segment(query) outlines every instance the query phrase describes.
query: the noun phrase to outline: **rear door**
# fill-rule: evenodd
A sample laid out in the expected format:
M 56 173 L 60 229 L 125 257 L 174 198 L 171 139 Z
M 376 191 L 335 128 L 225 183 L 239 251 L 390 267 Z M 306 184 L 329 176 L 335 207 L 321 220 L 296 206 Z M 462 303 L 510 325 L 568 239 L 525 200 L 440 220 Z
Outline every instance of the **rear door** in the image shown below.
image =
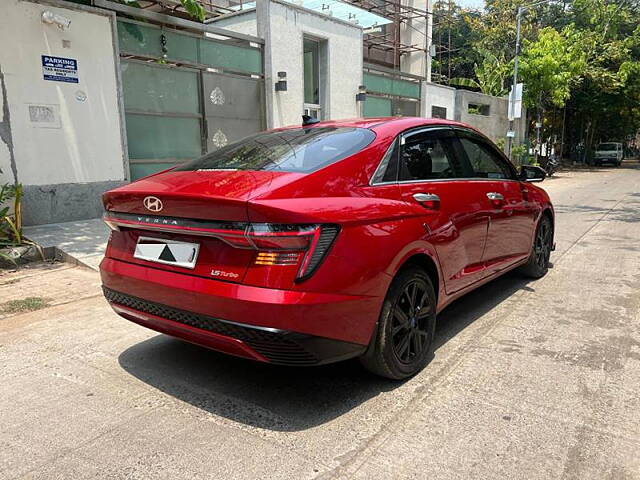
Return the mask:
M 493 145 L 481 136 L 469 131 L 458 130 L 458 134 L 463 153 L 467 157 L 462 160 L 467 163 L 466 169 L 469 171 L 470 181 L 481 193 L 482 201 L 489 210 L 489 225 L 487 239 L 482 261 L 491 272 L 505 268 L 529 254 L 535 222 L 535 204 L 529 201 L 527 188 L 525 183 L 518 181 L 515 169 Z
M 401 136 L 401 143 L 399 177 L 400 193 L 403 200 L 421 205 L 425 212 L 424 218 L 420 219 L 430 231 L 429 239 L 435 246 L 440 262 L 447 292 L 454 292 L 467 286 L 484 276 L 481 262 L 487 233 L 489 213 L 486 203 L 483 199 L 484 191 L 472 182 L 463 180 L 465 173 L 458 157 L 455 134 L 451 128 L 431 128 L 409 132 Z

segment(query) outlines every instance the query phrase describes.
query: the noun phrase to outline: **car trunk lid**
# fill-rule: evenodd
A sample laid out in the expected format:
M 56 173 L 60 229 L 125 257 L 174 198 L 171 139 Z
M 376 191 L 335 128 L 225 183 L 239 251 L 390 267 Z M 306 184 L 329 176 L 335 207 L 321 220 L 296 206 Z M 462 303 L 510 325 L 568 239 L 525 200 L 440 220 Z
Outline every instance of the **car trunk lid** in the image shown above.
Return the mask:
M 249 266 L 256 260 L 257 251 L 247 240 L 245 234 L 249 222 L 247 204 L 251 198 L 264 192 L 276 185 L 290 183 L 302 174 L 267 171 L 222 171 L 205 171 L 165 172 L 116 189 L 104 194 L 105 220 L 113 231 L 106 254 L 109 257 L 158 269 L 172 271 L 232 282 L 242 283 Z

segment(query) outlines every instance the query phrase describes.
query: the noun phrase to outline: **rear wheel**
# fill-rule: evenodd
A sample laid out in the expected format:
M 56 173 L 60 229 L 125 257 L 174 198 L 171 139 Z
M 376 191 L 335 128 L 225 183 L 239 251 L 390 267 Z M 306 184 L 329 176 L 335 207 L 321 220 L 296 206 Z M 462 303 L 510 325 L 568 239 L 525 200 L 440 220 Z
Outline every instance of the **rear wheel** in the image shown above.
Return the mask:
M 547 273 L 549 266 L 549 261 L 552 248 L 553 234 L 552 223 L 548 216 L 543 215 L 538 224 L 530 256 L 528 262 L 520 268 L 522 273 L 532 278 L 540 278 Z
M 361 361 L 365 368 L 378 375 L 397 380 L 409 377 L 423 369 L 430 359 L 435 327 L 435 314 L 436 302 L 434 288 L 427 274 L 420 268 L 412 266 L 400 271 L 389 288 L 376 329 L 368 349 Z

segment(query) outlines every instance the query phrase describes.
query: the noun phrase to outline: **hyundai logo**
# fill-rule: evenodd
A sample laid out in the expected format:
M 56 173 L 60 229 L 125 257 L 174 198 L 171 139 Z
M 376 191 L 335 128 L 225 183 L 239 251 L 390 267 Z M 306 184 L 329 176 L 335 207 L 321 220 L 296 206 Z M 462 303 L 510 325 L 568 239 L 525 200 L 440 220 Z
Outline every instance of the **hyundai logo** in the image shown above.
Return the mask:
M 153 196 L 147 196 L 149 197 L 145 197 L 143 203 L 146 209 L 153 212 L 158 212 L 162 210 L 163 209 L 163 205 L 162 201 L 158 198 Z

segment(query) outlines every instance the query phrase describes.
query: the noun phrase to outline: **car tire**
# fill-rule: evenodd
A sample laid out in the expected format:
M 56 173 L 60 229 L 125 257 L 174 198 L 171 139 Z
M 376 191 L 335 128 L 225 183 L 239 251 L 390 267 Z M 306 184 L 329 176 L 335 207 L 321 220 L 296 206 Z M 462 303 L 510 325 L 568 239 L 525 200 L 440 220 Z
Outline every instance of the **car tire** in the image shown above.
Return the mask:
M 432 282 L 424 270 L 416 266 L 409 266 L 401 270 L 393 280 L 387 293 L 378 322 L 367 351 L 360 359 L 365 368 L 373 373 L 390 379 L 399 380 L 411 377 L 423 369 L 432 358 L 432 350 L 436 319 L 436 298 Z
M 550 255 L 553 245 L 553 228 L 551 220 L 547 215 L 543 215 L 538 223 L 529 258 L 526 264 L 523 265 L 520 270 L 525 276 L 536 279 L 543 277 L 548 272 Z

